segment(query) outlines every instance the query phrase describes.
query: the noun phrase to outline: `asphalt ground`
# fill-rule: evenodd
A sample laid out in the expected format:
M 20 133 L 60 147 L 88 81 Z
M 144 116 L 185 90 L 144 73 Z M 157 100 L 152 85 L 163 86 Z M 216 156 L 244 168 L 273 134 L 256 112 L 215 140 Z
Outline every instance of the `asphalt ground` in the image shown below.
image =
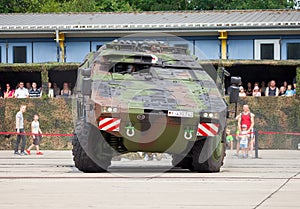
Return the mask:
M 112 209 L 119 208 L 131 209 L 165 208 L 169 209 L 180 208 L 219 208 L 236 208 L 240 209 L 249 208 L 268 208 L 273 209 L 300 208 L 300 150 L 259 150 L 259 159 L 243 159 L 233 156 L 234 152 L 228 151 L 224 166 L 219 173 L 198 173 L 176 168 L 171 169 L 171 158 L 167 154 L 161 161 L 129 160 L 124 158 L 120 161 L 113 161 L 108 173 L 97 173 L 89 174 L 78 171 L 74 166 L 71 151 L 46 151 L 43 156 L 37 156 L 33 153 L 29 156 L 15 156 L 12 151 L 0 151 L 0 209 L 21 208 L 65 208 L 108 208 Z

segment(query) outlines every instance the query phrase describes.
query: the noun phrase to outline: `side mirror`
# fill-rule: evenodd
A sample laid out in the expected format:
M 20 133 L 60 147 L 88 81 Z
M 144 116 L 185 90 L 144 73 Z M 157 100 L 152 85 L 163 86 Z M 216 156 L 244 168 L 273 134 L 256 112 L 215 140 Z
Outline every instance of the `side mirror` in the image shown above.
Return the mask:
M 230 95 L 229 102 L 232 103 L 238 103 L 239 99 L 239 87 L 237 86 L 230 86 Z
M 232 78 L 231 76 L 231 84 L 240 85 L 241 83 L 241 77 L 237 77 L 233 76 Z
M 91 87 L 91 79 L 89 78 L 83 78 L 82 81 L 82 94 L 85 96 L 90 96 L 92 92 Z
M 84 68 L 82 69 L 81 70 L 81 75 L 85 77 L 90 77 L 91 75 L 91 68 Z

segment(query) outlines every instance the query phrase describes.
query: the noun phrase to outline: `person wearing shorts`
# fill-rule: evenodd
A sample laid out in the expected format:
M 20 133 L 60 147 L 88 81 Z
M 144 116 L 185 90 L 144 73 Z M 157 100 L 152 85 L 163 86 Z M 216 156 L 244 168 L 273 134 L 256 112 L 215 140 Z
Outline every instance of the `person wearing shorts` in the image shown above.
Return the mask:
M 249 136 L 247 128 L 247 125 L 245 124 L 242 125 L 242 130 L 239 136 L 240 140 L 240 148 L 242 151 L 242 157 L 244 158 L 248 158 L 248 142 Z
M 29 155 L 31 154 L 31 150 L 35 145 L 36 149 L 36 154 L 39 155 L 43 155 L 43 153 L 39 151 L 39 146 L 42 134 L 42 132 L 39 125 L 39 120 L 38 122 L 39 117 L 36 113 L 35 115 L 31 125 L 31 131 L 33 139 L 33 142 L 31 146 L 27 149 L 26 150 L 27 154 Z
M 242 126 L 243 124 L 247 125 L 247 130 L 249 135 L 248 142 L 248 150 L 250 147 L 250 157 L 252 157 L 254 144 L 255 142 L 254 131 L 253 126 L 254 128 L 254 119 L 255 115 L 254 114 L 250 112 L 249 106 L 246 104 L 244 105 L 243 106 L 243 112 L 238 115 L 236 119 L 238 120 L 238 132 L 241 133 L 242 131 Z M 240 142 L 241 141 L 237 140 L 237 151 L 236 155 L 239 156 Z
M 230 147 L 231 152 L 233 149 L 233 135 L 232 137 L 230 129 L 226 129 L 226 143 L 227 147 Z

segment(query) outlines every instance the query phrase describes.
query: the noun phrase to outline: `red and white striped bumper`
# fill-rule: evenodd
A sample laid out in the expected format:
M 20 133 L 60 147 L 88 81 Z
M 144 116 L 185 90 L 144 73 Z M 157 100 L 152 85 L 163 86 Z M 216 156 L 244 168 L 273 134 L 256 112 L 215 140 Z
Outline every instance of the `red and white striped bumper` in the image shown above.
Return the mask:
M 99 123 L 99 128 L 100 130 L 109 131 L 119 131 L 121 119 L 117 118 L 100 118 Z
M 207 123 L 199 123 L 198 125 L 197 136 L 214 136 L 218 134 L 219 124 Z

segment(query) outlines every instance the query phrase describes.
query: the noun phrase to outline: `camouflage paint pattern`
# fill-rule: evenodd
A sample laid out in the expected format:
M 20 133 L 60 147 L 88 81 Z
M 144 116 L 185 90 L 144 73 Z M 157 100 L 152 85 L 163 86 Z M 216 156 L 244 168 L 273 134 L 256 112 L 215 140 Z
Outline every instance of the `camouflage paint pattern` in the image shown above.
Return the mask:
M 94 107 L 87 113 L 88 121 L 98 127 L 100 118 L 116 118 L 121 119 L 119 131 L 107 131 L 113 136 L 122 137 L 124 145 L 128 151 L 138 151 L 161 152 L 179 153 L 183 151 L 189 141 L 199 140 L 196 135 L 198 125 L 200 121 L 210 122 L 220 124 L 220 132 L 224 129 L 227 106 L 222 97 L 220 92 L 212 78 L 188 52 L 186 48 L 172 47 L 160 42 L 115 41 L 101 47 L 98 51 L 87 55 L 84 62 L 79 69 L 78 75 L 81 75 L 81 70 L 85 68 L 91 68 L 92 92 L 86 103 Z M 80 92 L 81 76 L 79 76 L 76 90 Z M 203 113 L 212 113 L 213 117 L 204 117 Z M 135 70 L 129 72 L 129 67 Z

